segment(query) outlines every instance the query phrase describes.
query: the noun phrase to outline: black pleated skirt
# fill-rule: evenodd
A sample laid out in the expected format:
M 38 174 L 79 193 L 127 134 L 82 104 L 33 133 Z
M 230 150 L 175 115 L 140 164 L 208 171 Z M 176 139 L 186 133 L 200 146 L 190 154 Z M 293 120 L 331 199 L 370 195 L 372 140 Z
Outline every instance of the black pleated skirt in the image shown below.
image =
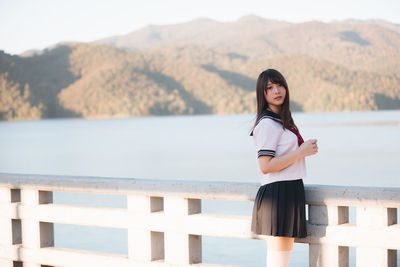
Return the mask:
M 305 212 L 305 197 L 303 179 L 296 179 L 298 180 L 284 181 L 278 181 L 260 186 L 255 199 L 253 209 L 251 227 L 251 231 L 256 234 L 275 236 L 291 237 L 302 238 L 307 236 Z

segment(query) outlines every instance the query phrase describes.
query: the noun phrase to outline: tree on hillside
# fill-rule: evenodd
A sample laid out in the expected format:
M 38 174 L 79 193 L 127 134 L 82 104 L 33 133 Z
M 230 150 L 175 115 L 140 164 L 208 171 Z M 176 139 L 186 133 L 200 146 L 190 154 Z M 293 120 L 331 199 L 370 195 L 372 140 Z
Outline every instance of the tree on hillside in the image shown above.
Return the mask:
M 30 102 L 31 98 L 31 94 L 30 89 L 28 84 L 25 84 L 23 91 L 19 89 L 21 87 L 19 83 L 12 82 L 7 80 L 8 76 L 8 73 L 0 73 L 0 119 L 5 120 L 19 120 L 36 119 L 40 119 L 42 114 L 43 105 L 39 104 L 38 106 L 32 106 Z

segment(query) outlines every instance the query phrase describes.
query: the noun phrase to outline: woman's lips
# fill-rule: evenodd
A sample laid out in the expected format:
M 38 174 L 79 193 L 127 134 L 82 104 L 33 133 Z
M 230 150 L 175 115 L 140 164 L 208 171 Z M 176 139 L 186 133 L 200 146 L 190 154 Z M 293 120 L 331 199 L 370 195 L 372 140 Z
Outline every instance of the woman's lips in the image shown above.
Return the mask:
M 283 97 L 280 96 L 273 99 L 278 100 L 279 100 Z

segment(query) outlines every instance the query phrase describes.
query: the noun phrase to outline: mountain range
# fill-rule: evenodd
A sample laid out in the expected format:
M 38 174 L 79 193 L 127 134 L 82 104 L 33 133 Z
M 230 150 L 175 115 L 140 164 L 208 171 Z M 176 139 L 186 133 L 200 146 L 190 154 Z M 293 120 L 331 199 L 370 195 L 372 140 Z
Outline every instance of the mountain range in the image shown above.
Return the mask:
M 293 111 L 315 112 L 400 109 L 400 25 L 380 20 L 368 20 L 362 21 L 350 20 L 325 23 L 317 21 L 294 23 L 265 19 L 251 14 L 232 22 L 220 22 L 208 19 L 198 19 L 185 23 L 170 25 L 151 25 L 125 35 L 110 37 L 88 43 L 69 42 L 60 43 L 40 51 L 28 51 L 19 55 L 11 55 L 0 50 L 0 119 L 7 120 L 77 117 L 88 118 L 102 118 L 159 115 L 255 113 L 255 84 L 259 73 L 268 68 L 275 68 L 282 72 L 287 79 L 290 89 L 291 107 Z

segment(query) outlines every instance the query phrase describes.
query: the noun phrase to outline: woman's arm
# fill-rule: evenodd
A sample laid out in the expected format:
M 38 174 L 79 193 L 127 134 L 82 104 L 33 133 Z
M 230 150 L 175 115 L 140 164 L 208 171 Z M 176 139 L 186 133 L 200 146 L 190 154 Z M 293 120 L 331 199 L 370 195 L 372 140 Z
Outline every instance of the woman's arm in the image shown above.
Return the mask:
M 290 152 L 278 157 L 266 156 L 259 156 L 258 160 L 262 173 L 264 174 L 281 170 L 289 166 L 298 160 L 302 158 L 307 156 L 312 155 L 318 152 L 317 142 L 316 138 L 305 142 L 296 150 Z

